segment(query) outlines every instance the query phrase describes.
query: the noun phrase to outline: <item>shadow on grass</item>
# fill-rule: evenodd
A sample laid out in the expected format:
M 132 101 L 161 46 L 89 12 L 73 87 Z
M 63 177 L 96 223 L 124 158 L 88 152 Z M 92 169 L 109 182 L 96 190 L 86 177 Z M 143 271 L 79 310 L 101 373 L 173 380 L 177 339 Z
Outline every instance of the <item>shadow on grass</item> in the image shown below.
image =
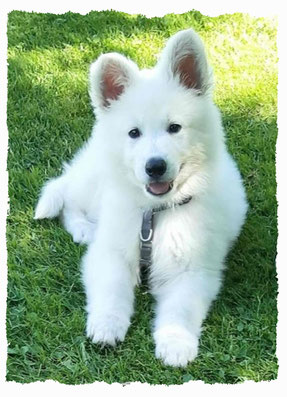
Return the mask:
M 62 48 L 67 45 L 74 45 L 87 43 L 90 44 L 95 40 L 100 40 L 118 35 L 123 35 L 128 38 L 134 34 L 145 33 L 151 33 L 155 34 L 158 32 L 168 38 L 172 31 L 182 28 L 183 21 L 186 21 L 186 27 L 193 27 L 199 31 L 204 25 L 206 21 L 210 21 L 213 19 L 203 15 L 197 11 L 191 11 L 182 15 L 178 26 L 173 14 L 172 21 L 168 15 L 161 18 L 156 17 L 152 18 L 148 18 L 142 15 L 130 15 L 122 12 L 112 11 L 91 12 L 85 15 L 70 12 L 63 14 L 52 14 L 32 13 L 17 11 L 13 11 L 9 14 L 8 25 L 8 44 L 10 48 L 20 45 L 22 49 L 27 51 L 32 49 L 41 48 L 46 49 L 51 47 L 56 48 Z

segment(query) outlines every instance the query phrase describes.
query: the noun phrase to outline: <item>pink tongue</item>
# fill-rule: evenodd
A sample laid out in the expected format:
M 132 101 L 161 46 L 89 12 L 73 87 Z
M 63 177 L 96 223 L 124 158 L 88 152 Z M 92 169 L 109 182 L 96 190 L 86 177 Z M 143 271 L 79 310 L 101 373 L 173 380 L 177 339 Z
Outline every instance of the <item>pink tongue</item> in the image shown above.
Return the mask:
M 158 194 L 162 194 L 166 193 L 169 189 L 169 182 L 153 182 L 148 185 L 149 189 L 152 193 L 157 195 Z

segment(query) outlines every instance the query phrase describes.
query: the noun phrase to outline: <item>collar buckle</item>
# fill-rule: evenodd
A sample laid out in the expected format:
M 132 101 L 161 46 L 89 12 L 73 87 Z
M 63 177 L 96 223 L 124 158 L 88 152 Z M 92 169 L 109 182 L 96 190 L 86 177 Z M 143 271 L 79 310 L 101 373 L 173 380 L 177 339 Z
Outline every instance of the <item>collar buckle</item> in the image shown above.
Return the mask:
M 142 231 L 141 229 L 140 236 L 140 240 L 143 242 L 148 242 L 152 240 L 153 234 L 153 229 L 151 228 L 150 227 L 148 237 L 146 238 L 143 237 Z

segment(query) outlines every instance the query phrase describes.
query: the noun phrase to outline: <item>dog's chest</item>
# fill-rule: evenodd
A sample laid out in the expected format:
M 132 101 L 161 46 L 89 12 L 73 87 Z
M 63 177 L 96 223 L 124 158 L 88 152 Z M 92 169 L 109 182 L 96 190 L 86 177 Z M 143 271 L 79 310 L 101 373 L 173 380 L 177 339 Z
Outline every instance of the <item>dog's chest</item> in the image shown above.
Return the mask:
M 188 214 L 183 209 L 176 209 L 174 210 L 166 211 L 155 216 L 154 224 L 153 257 L 153 263 L 158 264 L 156 263 L 164 261 L 166 266 L 174 264 L 177 266 L 185 266 L 189 260 L 191 252 L 192 239 L 193 241 L 190 225 L 190 220 Z

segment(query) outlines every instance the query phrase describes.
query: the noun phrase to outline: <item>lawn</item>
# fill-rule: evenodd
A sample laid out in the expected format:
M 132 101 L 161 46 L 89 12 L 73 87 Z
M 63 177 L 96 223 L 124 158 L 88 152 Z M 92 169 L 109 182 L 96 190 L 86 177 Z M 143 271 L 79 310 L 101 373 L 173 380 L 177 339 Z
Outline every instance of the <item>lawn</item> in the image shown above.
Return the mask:
M 130 15 L 114 11 L 92 12 L 86 15 L 67 13 L 62 15 L 30 13 L 14 11 L 9 14 L 8 27 L 8 110 L 9 150 L 8 157 L 10 212 L 7 221 L 8 271 L 7 332 L 8 342 L 7 380 L 25 383 L 49 379 L 68 384 L 90 383 L 96 381 L 123 383 L 137 381 L 153 384 L 179 384 L 191 380 L 202 380 L 207 383 L 237 383 L 246 380 L 271 380 L 277 378 L 276 337 L 277 309 L 277 283 L 275 262 L 277 237 L 277 215 L 275 164 L 275 146 L 277 134 L 277 79 L 276 20 L 239 14 L 206 17 L 195 11 L 182 14 L 149 19 L 140 15 Z M 57 220 L 33 221 L 33 212 L 41 186 L 49 177 L 60 175 L 62 160 L 69 160 L 90 134 L 93 118 L 87 90 L 87 74 L 90 63 L 102 52 L 118 51 L 132 58 L 143 68 L 155 65 L 157 55 L 169 35 L 192 26 L 204 40 L 215 75 L 216 86 L 214 98 L 222 112 L 229 148 L 238 163 L 247 191 L 250 207 L 247 221 L 237 243 L 228 257 L 224 286 L 204 325 L 198 358 L 186 368 L 178 369 L 163 366 L 154 356 L 154 346 L 150 330 L 153 308 L 152 296 L 136 289 L 136 311 L 126 338 L 117 348 L 100 348 L 85 338 L 85 298 L 80 279 L 80 260 L 86 248 L 75 244 Z

